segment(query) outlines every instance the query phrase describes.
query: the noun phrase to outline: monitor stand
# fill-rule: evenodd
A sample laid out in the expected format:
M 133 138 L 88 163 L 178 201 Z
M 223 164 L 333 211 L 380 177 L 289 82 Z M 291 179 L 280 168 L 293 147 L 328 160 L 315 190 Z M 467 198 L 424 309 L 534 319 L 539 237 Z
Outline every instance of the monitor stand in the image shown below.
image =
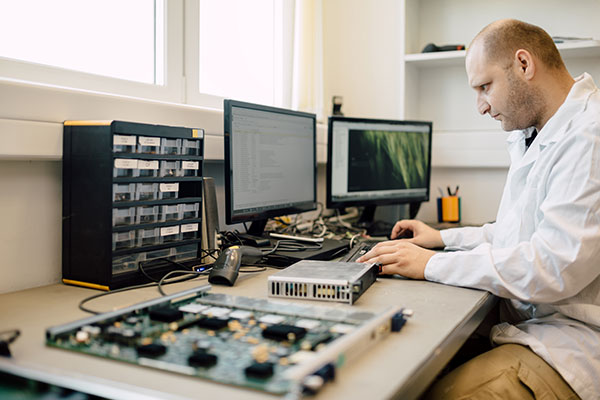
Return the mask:
M 259 247 L 269 246 L 271 244 L 268 238 L 264 233 L 264 232 L 268 219 L 252 221 L 250 227 L 246 233 L 238 233 L 237 235 L 240 239 L 244 245 Z
M 359 219 L 355 224 L 356 227 L 366 229 L 368 235 L 378 237 L 389 237 L 396 221 L 391 222 L 380 220 L 375 220 L 375 215 L 376 205 L 369 205 L 364 207 L 363 211 Z M 415 218 L 420 208 L 421 202 L 412 202 L 408 204 L 408 218 L 413 219 Z

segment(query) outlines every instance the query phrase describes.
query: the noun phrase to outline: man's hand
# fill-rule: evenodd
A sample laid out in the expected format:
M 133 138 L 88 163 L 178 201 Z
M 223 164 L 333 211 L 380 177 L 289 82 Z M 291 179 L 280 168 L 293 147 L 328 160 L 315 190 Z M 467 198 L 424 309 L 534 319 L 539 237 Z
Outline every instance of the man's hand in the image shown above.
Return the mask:
M 399 274 L 403 276 L 415 279 L 424 279 L 424 272 L 426 265 L 429 260 L 435 253 L 434 251 L 422 248 L 405 240 L 397 240 L 393 241 L 388 241 L 379 243 L 367 253 L 358 259 L 357 262 L 378 263 L 382 265 L 382 274 Z
M 408 232 L 412 232 L 412 238 L 404 240 L 425 248 L 438 248 L 445 247 L 439 231 L 430 227 L 422 222 L 417 220 L 401 220 L 396 223 L 392 230 L 391 239 L 394 239 Z

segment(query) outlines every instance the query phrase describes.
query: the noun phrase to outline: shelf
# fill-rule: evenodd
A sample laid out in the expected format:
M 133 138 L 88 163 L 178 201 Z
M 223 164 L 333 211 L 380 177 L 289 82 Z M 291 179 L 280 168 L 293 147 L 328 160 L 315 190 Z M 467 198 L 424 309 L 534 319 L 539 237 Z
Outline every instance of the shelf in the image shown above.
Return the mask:
M 406 54 L 404 58 L 407 65 L 413 65 L 420 68 L 429 67 L 434 67 L 457 66 L 464 63 L 466 53 L 465 49 L 460 51 L 454 51 L 431 53 L 426 53 Z M 581 58 L 600 57 L 600 40 L 583 40 L 564 43 L 556 44 L 563 58 Z

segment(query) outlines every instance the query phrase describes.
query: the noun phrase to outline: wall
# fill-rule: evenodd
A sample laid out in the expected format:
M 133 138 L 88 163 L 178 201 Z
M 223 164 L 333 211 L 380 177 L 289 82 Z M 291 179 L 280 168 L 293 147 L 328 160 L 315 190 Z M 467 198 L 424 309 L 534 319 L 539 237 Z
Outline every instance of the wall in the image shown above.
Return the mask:
M 342 95 L 344 101 L 342 110 L 346 116 L 358 117 L 391 118 L 398 115 L 401 95 L 399 70 L 401 61 L 400 42 L 403 27 L 400 23 L 400 1 L 390 0 L 367 1 L 361 0 L 325 0 L 323 4 L 324 97 L 327 111 L 331 111 L 331 100 L 333 95 Z

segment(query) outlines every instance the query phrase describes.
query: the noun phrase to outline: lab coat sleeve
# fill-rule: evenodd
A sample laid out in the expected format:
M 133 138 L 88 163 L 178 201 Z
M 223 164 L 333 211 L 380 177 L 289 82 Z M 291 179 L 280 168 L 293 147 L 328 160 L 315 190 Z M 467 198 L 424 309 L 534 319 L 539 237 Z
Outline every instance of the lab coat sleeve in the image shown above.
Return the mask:
M 425 270 L 425 279 L 453 285 L 483 289 L 501 297 L 535 303 L 552 303 L 576 295 L 600 274 L 600 128 L 595 124 L 585 131 L 570 135 L 558 144 L 546 176 L 540 178 L 535 188 L 527 187 L 539 200 L 528 212 L 539 213 L 539 222 L 531 222 L 535 227 L 532 234 L 512 247 L 499 248 L 483 242 L 471 250 L 436 254 L 429 260 Z M 448 235 L 448 244 L 460 237 L 456 234 Z
M 447 229 L 440 231 L 441 236 L 445 246 L 445 250 L 468 250 L 473 249 L 483 243 L 492 243 L 494 228 L 494 222 L 489 224 L 486 224 L 480 227 L 467 227 Z

